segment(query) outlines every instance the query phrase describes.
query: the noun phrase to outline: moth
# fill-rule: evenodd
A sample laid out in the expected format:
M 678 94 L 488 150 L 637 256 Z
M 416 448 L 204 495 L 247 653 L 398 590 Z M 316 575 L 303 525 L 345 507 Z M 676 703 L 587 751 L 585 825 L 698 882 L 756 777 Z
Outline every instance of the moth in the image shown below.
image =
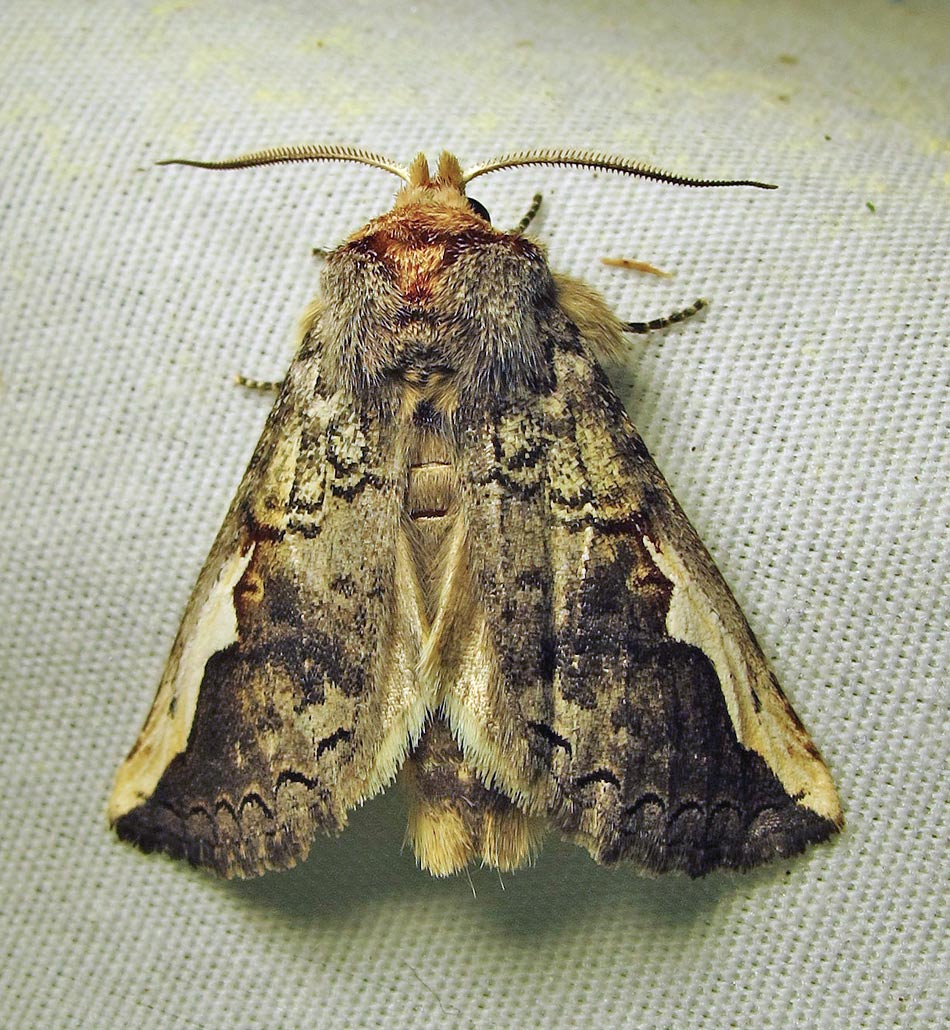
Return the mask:
M 305 316 L 301 344 L 192 596 L 147 721 L 117 775 L 107 813 L 120 838 L 235 877 L 288 867 L 305 857 L 316 833 L 342 831 L 350 811 L 400 777 L 408 802 L 408 837 L 420 866 L 441 877 L 477 861 L 509 871 L 533 859 L 548 826 L 587 849 L 599 864 L 629 860 L 645 872 L 681 871 L 697 877 L 719 867 L 742 869 L 799 852 L 842 827 L 840 802 L 822 757 L 786 700 L 733 596 L 658 470 L 597 360 L 623 347 L 623 333 L 668 323 L 622 323 L 591 286 L 550 270 L 541 247 L 521 231 L 499 231 L 464 187 L 480 175 L 519 165 L 570 164 L 694 186 L 766 184 L 686 179 L 629 161 L 574 150 L 511 154 L 463 172 L 455 156 L 443 152 L 433 176 L 422 153 L 407 167 L 356 148 L 318 146 L 261 151 L 223 162 L 177 162 L 228 169 L 288 161 L 356 160 L 404 179 L 392 210 L 372 220 L 328 255 L 320 295 Z

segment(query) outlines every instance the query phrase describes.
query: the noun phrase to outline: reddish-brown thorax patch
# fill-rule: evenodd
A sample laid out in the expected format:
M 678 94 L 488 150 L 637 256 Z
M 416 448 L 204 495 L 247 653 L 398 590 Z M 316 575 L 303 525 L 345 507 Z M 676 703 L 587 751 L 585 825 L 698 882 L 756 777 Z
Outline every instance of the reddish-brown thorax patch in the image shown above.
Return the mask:
M 372 221 L 361 233 L 350 240 L 349 247 L 371 253 L 390 269 L 393 280 L 409 308 L 427 307 L 439 278 L 464 251 L 497 242 L 504 234 L 493 229 L 477 216 L 453 207 L 400 207 Z

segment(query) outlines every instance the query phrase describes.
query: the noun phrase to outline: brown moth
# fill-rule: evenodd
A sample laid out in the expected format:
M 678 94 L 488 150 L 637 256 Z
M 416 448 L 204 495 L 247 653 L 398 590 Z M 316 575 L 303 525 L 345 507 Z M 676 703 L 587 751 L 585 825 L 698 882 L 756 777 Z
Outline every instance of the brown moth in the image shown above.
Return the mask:
M 455 157 L 444 152 L 433 178 L 421 153 L 408 168 L 353 148 L 309 147 L 264 151 L 205 167 L 237 167 L 298 160 L 352 160 L 382 168 L 406 180 L 391 211 L 371 221 L 327 256 L 321 295 L 305 316 L 302 343 L 189 603 L 150 715 L 119 772 L 107 811 L 120 837 L 235 877 L 291 866 L 306 856 L 316 831 L 340 832 L 351 810 L 401 776 L 409 804 L 408 836 L 420 865 L 437 876 L 453 873 L 474 859 L 507 871 L 532 860 L 547 826 L 583 846 L 601 864 L 629 859 L 646 872 L 740 869 L 799 852 L 842 827 L 842 813 L 827 767 L 784 696 L 729 589 L 677 503 L 594 357 L 622 347 L 622 334 L 670 322 L 622 323 L 587 284 L 549 270 L 542 248 L 520 232 L 495 230 L 464 184 L 489 171 L 524 164 L 580 165 L 695 186 L 765 184 L 688 180 L 623 160 L 575 151 L 542 151 L 505 156 L 464 173 Z

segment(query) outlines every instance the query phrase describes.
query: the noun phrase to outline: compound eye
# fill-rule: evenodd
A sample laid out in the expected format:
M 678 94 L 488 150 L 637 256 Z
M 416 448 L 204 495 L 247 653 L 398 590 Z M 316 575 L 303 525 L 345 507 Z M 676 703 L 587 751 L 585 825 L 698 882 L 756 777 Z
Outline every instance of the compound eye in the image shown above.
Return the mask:
M 466 198 L 471 209 L 476 215 L 483 219 L 489 224 L 491 224 L 491 218 L 489 213 L 485 207 L 477 200 L 470 197 Z

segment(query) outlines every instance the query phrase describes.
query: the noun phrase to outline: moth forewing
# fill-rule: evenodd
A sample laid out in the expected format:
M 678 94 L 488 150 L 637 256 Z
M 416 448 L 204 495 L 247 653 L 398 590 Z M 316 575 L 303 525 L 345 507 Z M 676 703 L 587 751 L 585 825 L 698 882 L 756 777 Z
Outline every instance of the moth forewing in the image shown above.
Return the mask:
M 188 607 L 147 724 L 118 774 L 108 814 L 122 837 L 234 876 L 289 866 L 306 855 L 315 832 L 342 830 L 349 811 L 401 774 L 410 808 L 408 835 L 421 866 L 439 876 L 476 860 L 507 870 L 532 860 L 547 825 L 584 846 L 601 863 L 630 858 L 646 871 L 742 868 L 797 852 L 841 827 L 841 811 L 826 766 L 779 689 L 733 597 L 680 509 L 594 357 L 619 353 L 625 332 L 642 327 L 616 318 L 595 289 L 549 270 L 541 247 L 520 232 L 493 229 L 483 208 L 465 196 L 465 183 L 483 173 L 518 164 L 575 164 L 693 185 L 764 185 L 686 180 L 627 161 L 569 150 L 518 153 L 465 172 L 445 153 L 434 176 L 422 154 L 406 169 L 378 155 L 343 146 L 269 150 L 210 166 L 231 167 L 295 160 L 353 160 L 385 169 L 406 181 L 391 210 L 355 233 L 327 257 L 320 296 L 306 315 L 302 344 Z

